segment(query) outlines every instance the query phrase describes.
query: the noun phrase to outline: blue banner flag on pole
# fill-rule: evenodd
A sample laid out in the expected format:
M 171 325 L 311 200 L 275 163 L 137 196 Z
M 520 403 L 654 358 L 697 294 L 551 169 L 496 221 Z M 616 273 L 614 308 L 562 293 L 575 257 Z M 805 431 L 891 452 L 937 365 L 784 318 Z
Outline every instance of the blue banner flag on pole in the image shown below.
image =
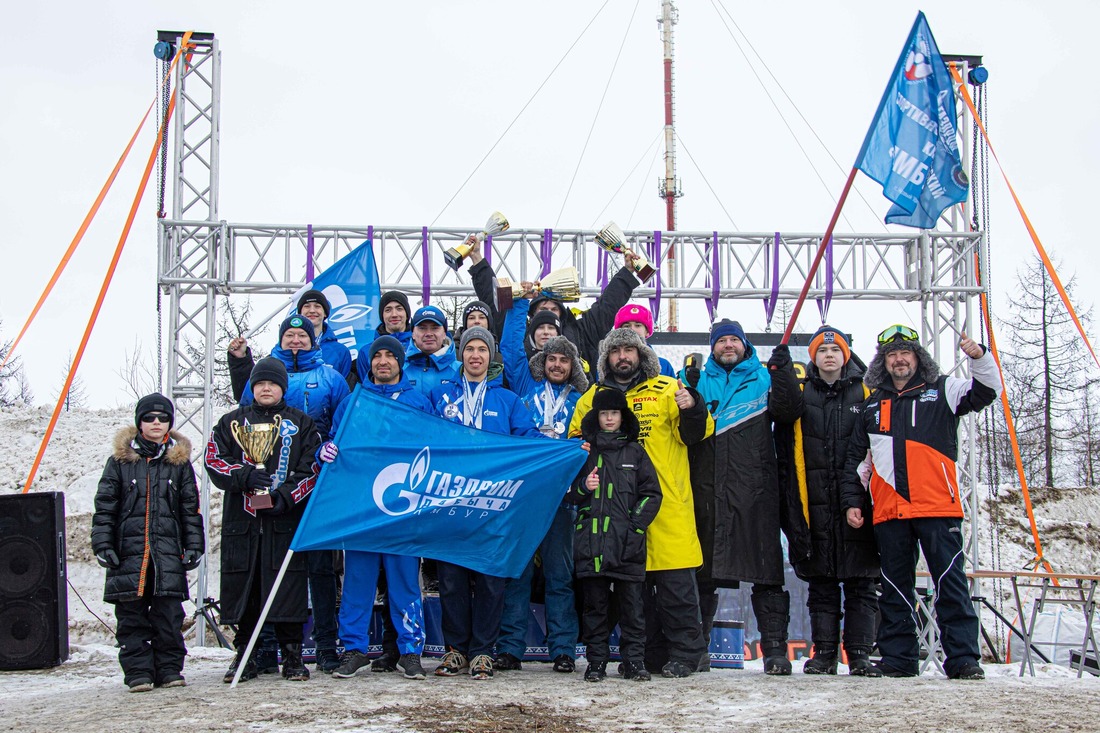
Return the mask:
M 923 14 L 919 12 L 891 77 L 854 166 L 882 185 L 884 196 L 894 203 L 884 219 L 888 223 L 929 229 L 934 228 L 942 211 L 967 199 L 969 180 L 961 164 L 957 139 L 955 102 L 951 78 Z
M 519 577 L 548 531 L 553 515 L 587 456 L 579 441 L 503 435 L 466 427 L 357 388 L 335 439 L 340 451 L 336 461 L 324 467 L 290 548 L 296 552 L 327 549 L 354 550 L 433 558 L 498 577 Z
M 327 321 L 329 327 L 339 341 L 351 351 L 352 358 L 357 357 L 357 346 L 373 341 L 380 320 L 378 310 L 380 299 L 380 284 L 371 241 L 366 240 L 316 277 L 295 296 L 291 312 L 296 312 L 298 298 L 305 290 L 314 289 L 322 291 L 330 303 L 331 309 Z

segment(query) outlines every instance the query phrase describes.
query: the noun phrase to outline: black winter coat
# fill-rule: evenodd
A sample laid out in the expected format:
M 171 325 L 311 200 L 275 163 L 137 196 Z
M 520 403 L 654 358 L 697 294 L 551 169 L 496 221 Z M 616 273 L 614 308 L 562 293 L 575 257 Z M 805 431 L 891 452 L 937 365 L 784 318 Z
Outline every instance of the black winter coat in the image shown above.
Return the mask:
M 850 359 L 838 380 L 830 386 L 820 378 L 816 367 L 810 364 L 809 375 L 803 383 L 803 416 L 792 426 L 776 426 L 777 446 L 784 476 L 799 496 L 803 514 L 797 520 L 804 522 L 807 516 L 811 550 L 809 557 L 793 563 L 800 578 L 877 578 L 881 569 L 871 521 L 858 529 L 851 528 L 846 521 L 846 511 L 840 504 L 840 481 L 845 467 L 851 434 L 860 426 L 862 406 L 867 394 L 863 384 L 863 371 Z M 870 496 L 865 493 L 864 516 L 871 516 Z
M 800 510 L 796 496 L 786 490 L 780 478 L 772 423 L 793 423 L 801 414 L 802 398 L 797 379 L 790 364 L 769 373 L 771 380 L 767 410 L 690 447 L 689 451 L 696 523 L 705 561 L 697 573 L 699 583 L 713 587 L 737 588 L 741 582 L 782 586 L 784 579 L 784 564 L 780 531 L 787 535 L 789 556 L 792 560 L 808 554 L 808 539 L 793 520 Z
M 634 419 L 632 435 L 629 425 L 626 432 L 585 432 L 585 438 L 591 445 L 590 455 L 568 494 L 569 500 L 579 505 L 575 528 L 573 552 L 576 577 L 606 577 L 630 581 L 641 581 L 645 579 L 647 557 L 646 529 L 657 515 L 662 499 L 660 484 L 654 467 L 646 451 L 638 442 L 638 421 Z M 598 468 L 599 488 L 594 492 L 588 491 L 585 481 L 594 468 Z M 585 427 L 592 427 L 598 418 L 598 411 L 592 410 L 584 418 Z
M 265 602 L 300 522 L 304 508 L 317 477 L 314 455 L 322 442 L 313 421 L 303 412 L 280 403 L 267 409 L 256 404 L 238 408 L 224 415 L 214 427 L 206 448 L 205 467 L 214 485 L 224 491 L 221 556 L 221 603 L 223 624 L 235 624 L 241 620 L 252 583 L 259 582 L 261 603 Z M 285 473 L 285 479 L 272 487 L 272 493 L 279 492 L 287 509 L 283 514 L 273 514 L 272 510 L 253 510 L 247 488 L 247 477 L 257 469 L 242 456 L 242 450 L 232 436 L 231 423 L 235 420 L 242 424 L 272 423 L 276 414 L 281 416 L 281 437 L 266 464 L 266 470 Z M 272 622 L 304 622 L 307 616 L 307 566 L 303 555 L 295 554 L 291 561 L 267 619 Z
M 91 535 L 92 550 L 97 554 L 109 549 L 114 550 L 120 560 L 119 568 L 107 569 L 104 602 L 135 601 L 146 593 L 146 582 L 152 573 L 153 595 L 185 599 L 189 597 L 187 579 L 182 560 L 184 550 L 204 551 L 204 533 L 194 472 L 190 462 L 191 442 L 173 430 L 161 456 L 151 460 L 142 457 L 131 444 L 137 437 L 137 428 L 132 426 L 120 430 L 114 438 L 112 455 L 108 458 L 96 493 Z

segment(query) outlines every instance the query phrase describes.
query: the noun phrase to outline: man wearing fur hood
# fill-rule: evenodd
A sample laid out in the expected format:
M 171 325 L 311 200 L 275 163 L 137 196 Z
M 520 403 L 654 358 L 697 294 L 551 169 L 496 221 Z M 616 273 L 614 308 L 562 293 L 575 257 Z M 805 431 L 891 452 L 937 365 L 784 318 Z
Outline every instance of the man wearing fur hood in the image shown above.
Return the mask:
M 647 531 L 646 668 L 669 677 L 684 677 L 693 673 L 704 650 L 695 569 L 702 564 L 702 553 L 696 530 L 687 448 L 713 434 L 715 424 L 697 390 L 686 388 L 677 380 L 661 376 L 658 357 L 637 333 L 627 328 L 614 329 L 601 343 L 597 365 L 600 385 L 621 390 L 640 425 L 640 440 L 656 469 L 663 497 L 661 509 Z M 570 425 L 570 436 L 580 436 L 583 417 L 592 407 L 596 385 L 579 400 Z
M 877 351 L 867 370 L 865 382 L 873 392 L 863 405 L 860 421 L 853 432 L 841 487 L 841 500 L 849 526 L 859 529 L 869 517 L 863 517 L 864 493 L 870 489 L 874 529 L 880 553 L 883 591 L 879 604 L 882 619 L 877 639 L 882 658 L 877 670 L 887 677 L 910 677 L 919 674 L 919 647 L 913 603 L 917 549 L 923 552 L 936 589 L 936 614 L 945 658 L 944 669 L 950 679 L 983 679 L 978 641 L 979 626 L 965 574 L 962 534 L 963 511 L 956 468 L 958 423 L 962 416 L 979 411 L 997 399 L 1001 387 L 996 365 L 987 350 L 963 334 L 959 346 L 970 361 L 971 379 L 943 376 L 929 353 L 920 344 L 916 330 L 897 324 L 879 334 Z
M 135 425 L 121 429 L 115 436 L 112 455 L 108 458 L 96 493 L 91 535 L 92 548 L 100 564 L 107 569 L 104 600 L 115 605 L 120 662 L 128 688 L 136 693 L 151 690 L 155 686 L 173 687 L 185 685 L 182 673 L 186 651 L 182 631 L 184 616 L 182 601 L 189 597 L 186 572 L 197 567 L 204 552 L 204 533 L 194 472 L 190 463 L 191 443 L 181 434 L 171 430 L 175 411 L 169 398 L 153 393 L 139 400 L 135 411 Z
M 528 361 L 522 340 L 523 318 L 516 318 L 512 309 L 506 319 L 505 339 L 501 345 L 506 380 L 533 416 L 535 427 L 545 436 L 556 439 L 564 438 L 578 401 L 589 387 L 576 346 L 563 336 L 554 336 Z M 548 652 L 556 671 L 566 673 L 574 671 L 578 623 L 572 582 L 573 570 L 573 530 L 575 511 L 573 503 L 562 501 L 539 548 L 545 582 L 545 596 Z M 532 556 L 522 576 L 506 581 L 504 605 L 494 664 L 500 670 L 520 669 L 526 645 L 531 589 L 535 566 Z M 565 487 L 547 485 L 546 489 L 564 494 Z

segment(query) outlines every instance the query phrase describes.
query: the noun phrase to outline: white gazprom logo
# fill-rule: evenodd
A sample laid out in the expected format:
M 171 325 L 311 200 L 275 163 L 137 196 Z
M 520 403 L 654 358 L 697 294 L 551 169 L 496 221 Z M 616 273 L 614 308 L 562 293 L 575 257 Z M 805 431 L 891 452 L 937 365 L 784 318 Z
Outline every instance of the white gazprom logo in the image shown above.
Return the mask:
M 374 503 L 384 513 L 391 516 L 399 516 L 415 512 L 429 511 L 435 513 L 444 510 L 453 515 L 459 515 L 464 511 L 467 517 L 475 515 L 488 516 L 488 512 L 505 510 L 523 483 L 522 479 L 495 479 L 466 476 L 430 469 L 430 450 L 426 445 L 411 463 L 396 463 L 386 466 L 376 475 L 372 490 Z

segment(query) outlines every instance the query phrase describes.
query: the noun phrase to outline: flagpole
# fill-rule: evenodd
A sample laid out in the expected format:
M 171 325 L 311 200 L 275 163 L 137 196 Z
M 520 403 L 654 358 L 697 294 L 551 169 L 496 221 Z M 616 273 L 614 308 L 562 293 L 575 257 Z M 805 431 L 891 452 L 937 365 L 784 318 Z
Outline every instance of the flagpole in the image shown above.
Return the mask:
M 849 175 L 827 228 L 818 248 L 804 284 L 795 305 L 781 340 L 781 344 L 787 344 L 792 334 L 800 312 L 823 256 L 828 245 L 844 204 L 856 177 L 859 168 L 853 167 Z
M 231 684 L 230 690 L 236 687 L 251 655 L 259 635 L 265 622 L 277 592 L 280 587 L 291 560 L 294 555 L 294 550 L 288 550 L 276 577 L 272 588 L 268 595 L 267 599 L 244 652 L 240 659 Z M 253 578 L 253 582 L 262 582 L 259 576 Z

